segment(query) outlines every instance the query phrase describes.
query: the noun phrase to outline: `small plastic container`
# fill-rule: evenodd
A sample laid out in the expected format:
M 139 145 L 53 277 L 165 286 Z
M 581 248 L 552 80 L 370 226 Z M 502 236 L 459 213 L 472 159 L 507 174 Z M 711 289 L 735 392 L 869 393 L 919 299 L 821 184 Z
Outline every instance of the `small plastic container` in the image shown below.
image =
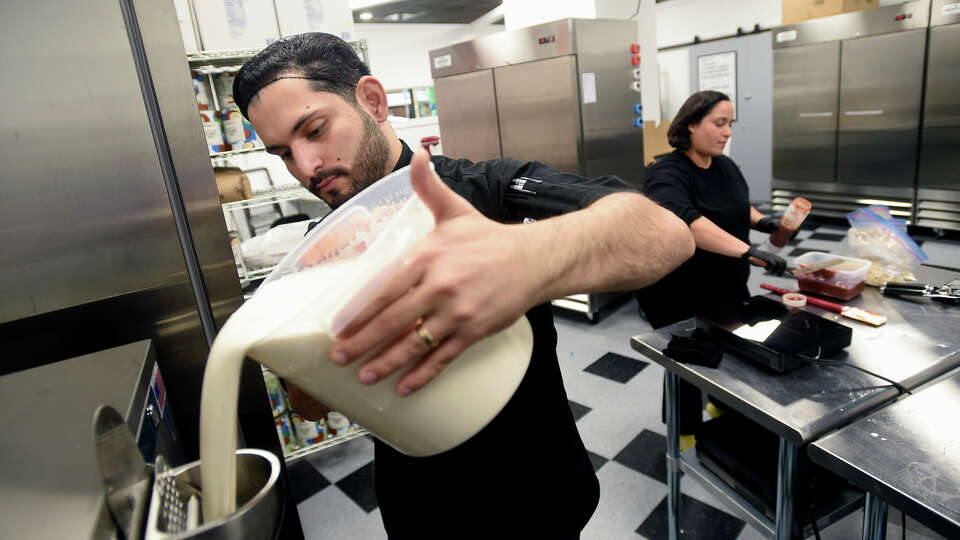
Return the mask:
M 828 268 L 797 276 L 799 288 L 804 291 L 823 295 L 842 300 L 849 300 L 861 294 L 865 285 L 867 272 L 872 263 L 867 260 L 841 256 L 823 252 L 808 252 L 796 258 L 795 262 L 798 270 L 834 259 L 842 259 L 841 263 Z

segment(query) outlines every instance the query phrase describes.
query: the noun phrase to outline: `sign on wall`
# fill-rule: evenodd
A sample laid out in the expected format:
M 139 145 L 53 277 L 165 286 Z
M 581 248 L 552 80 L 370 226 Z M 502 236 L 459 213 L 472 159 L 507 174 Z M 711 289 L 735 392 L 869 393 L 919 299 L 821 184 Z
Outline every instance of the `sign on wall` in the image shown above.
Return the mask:
M 698 91 L 711 90 L 722 92 L 728 96 L 734 106 L 734 116 L 736 120 L 737 86 L 736 50 L 720 53 L 698 56 Z

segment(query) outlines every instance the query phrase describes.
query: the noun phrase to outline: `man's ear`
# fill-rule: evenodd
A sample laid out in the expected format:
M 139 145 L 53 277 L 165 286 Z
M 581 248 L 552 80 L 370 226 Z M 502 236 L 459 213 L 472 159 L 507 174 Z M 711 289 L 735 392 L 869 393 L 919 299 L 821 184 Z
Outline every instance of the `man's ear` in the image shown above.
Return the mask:
M 379 80 L 369 75 L 361 77 L 356 86 L 356 97 L 358 104 L 370 113 L 378 122 L 382 122 L 386 121 L 388 114 L 387 100 L 385 91 Z

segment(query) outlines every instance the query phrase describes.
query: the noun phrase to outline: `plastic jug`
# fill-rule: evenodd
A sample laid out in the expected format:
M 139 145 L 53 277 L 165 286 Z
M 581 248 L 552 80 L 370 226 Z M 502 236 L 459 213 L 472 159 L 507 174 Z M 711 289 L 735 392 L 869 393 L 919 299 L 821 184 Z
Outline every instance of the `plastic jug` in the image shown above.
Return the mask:
M 527 370 L 532 349 L 532 330 L 524 316 L 506 329 L 473 344 L 422 389 L 408 397 L 400 397 L 395 388 L 405 369 L 371 386 L 361 384 L 356 377 L 363 358 L 344 368 L 328 360 L 334 337 L 362 310 L 403 265 L 403 260 L 434 227 L 434 217 L 410 187 L 408 166 L 374 183 L 325 218 L 280 264 L 235 316 L 259 319 L 260 335 L 246 353 L 332 409 L 340 411 L 401 452 L 415 457 L 441 453 L 463 443 L 490 422 L 511 398 Z

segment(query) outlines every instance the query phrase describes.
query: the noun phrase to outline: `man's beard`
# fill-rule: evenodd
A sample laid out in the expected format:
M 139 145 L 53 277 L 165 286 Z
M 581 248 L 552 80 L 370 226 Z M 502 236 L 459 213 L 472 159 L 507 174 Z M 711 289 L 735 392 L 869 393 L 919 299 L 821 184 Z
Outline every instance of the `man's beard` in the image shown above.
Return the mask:
M 389 156 L 389 144 L 385 136 L 379 129 L 375 121 L 364 110 L 357 110 L 362 118 L 363 126 L 361 141 L 353 156 L 353 171 L 347 176 L 348 172 L 345 168 L 339 167 L 324 170 L 317 173 L 311 182 L 311 191 L 326 202 L 331 208 L 335 209 L 383 176 L 386 169 Z M 341 190 L 335 188 L 324 194 L 319 193 L 316 188 L 324 178 L 338 174 L 343 175 L 348 182 Z

